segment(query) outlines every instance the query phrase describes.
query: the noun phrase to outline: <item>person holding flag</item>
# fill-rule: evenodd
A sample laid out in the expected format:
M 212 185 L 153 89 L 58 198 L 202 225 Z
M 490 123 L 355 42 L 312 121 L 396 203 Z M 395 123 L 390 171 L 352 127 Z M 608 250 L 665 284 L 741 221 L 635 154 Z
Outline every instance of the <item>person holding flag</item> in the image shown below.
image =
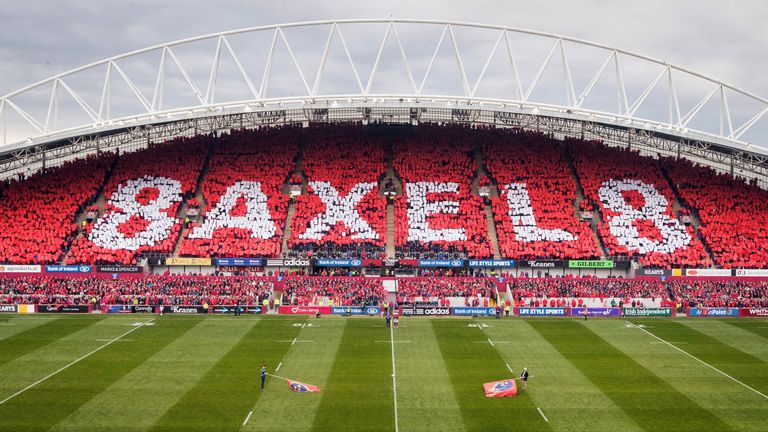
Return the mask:
M 529 373 L 527 367 L 524 367 L 523 369 L 520 377 L 523 390 L 527 392 L 527 380 L 529 376 Z
M 263 365 L 261 369 L 261 390 L 263 391 L 265 387 L 265 382 L 267 373 L 266 372 L 266 365 Z

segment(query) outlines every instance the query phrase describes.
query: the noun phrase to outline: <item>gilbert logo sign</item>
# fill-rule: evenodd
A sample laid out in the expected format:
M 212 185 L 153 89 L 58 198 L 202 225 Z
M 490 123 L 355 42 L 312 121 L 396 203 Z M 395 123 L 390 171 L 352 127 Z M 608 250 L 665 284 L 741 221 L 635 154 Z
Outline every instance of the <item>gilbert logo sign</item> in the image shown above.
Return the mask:
M 606 269 L 610 269 L 615 268 L 615 264 L 613 261 L 605 260 L 568 260 L 568 268 L 583 268 Z

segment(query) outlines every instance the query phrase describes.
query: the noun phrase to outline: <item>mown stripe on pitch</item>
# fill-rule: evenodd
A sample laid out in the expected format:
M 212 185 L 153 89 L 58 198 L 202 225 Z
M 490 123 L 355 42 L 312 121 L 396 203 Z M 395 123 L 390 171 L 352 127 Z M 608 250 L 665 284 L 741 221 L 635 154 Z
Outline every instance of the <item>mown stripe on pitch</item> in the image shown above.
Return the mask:
M 206 431 L 239 430 L 244 419 L 255 402 L 260 396 L 260 370 L 263 364 L 267 365 L 268 370 L 272 370 L 281 361 L 290 347 L 290 343 L 277 342 L 295 338 L 299 330 L 291 324 L 304 318 L 279 319 L 269 319 L 263 318 L 244 335 L 242 339 L 207 372 L 197 384 L 184 394 L 150 429 L 157 431 Z
M 759 336 L 755 333 L 719 320 L 697 319 L 687 319 L 689 320 L 676 321 L 735 349 L 752 356 L 768 364 L 768 340 Z M 679 348 L 685 349 L 684 345 Z
M 512 399 L 504 398 L 486 398 L 482 383 L 511 378 L 511 373 L 507 370 L 504 360 L 496 349 L 488 343 L 473 343 L 477 341 L 484 341 L 487 337 L 481 329 L 468 326 L 469 321 L 433 319 L 432 325 L 463 416 L 465 431 L 493 431 L 497 430 L 534 431 L 551 430 L 549 424 L 544 421 L 530 397 L 520 388 L 516 397 Z
M 750 332 L 756 335 L 760 336 L 764 338 L 768 338 L 768 320 L 761 318 L 752 318 L 750 319 L 725 319 L 720 321 L 730 325 Z
M 569 320 L 530 320 L 529 324 L 535 329 L 567 359 L 619 406 L 622 410 L 640 426 L 647 431 L 653 431 L 673 429 L 677 431 L 728 431 L 732 429 L 709 411 L 700 406 L 666 382 L 577 321 Z
M 0 341 L 7 339 L 17 334 L 38 326 L 42 325 L 49 321 L 58 318 L 56 317 L 49 317 L 37 315 L 28 316 L 24 315 L 0 315 Z
M 307 320 L 312 325 L 303 327 L 297 337 L 298 342 L 293 345 L 280 363 L 270 366 L 268 372 L 318 386 L 322 393 L 295 394 L 289 390 L 285 381 L 270 378 L 263 393 L 252 408 L 254 413 L 243 430 L 264 432 L 283 431 L 305 431 L 311 428 L 332 370 L 348 319 L 339 317 L 325 317 L 321 320 Z M 274 370 L 280 364 L 280 369 Z
M 683 324 L 671 321 L 664 321 L 664 325 L 655 326 L 647 331 L 668 342 L 683 341 L 687 343 L 676 346 L 681 349 L 714 367 L 765 394 L 768 393 L 768 368 L 765 362 L 755 357 L 721 342 L 694 329 Z M 745 388 L 744 391 L 751 391 Z
M 195 325 L 197 321 L 187 320 L 156 321 L 155 326 L 141 328 L 130 335 L 134 341 L 130 343 L 114 343 L 109 346 L 21 394 L 0 406 L 0 430 L 27 431 L 47 430 L 69 415 L 95 396 Z
M 554 347 L 547 342 L 525 319 L 506 319 L 489 322 L 485 331 L 492 340 L 505 342 L 496 344 L 496 348 L 503 356 L 510 368 L 519 374 L 523 367 L 528 367 L 532 377 L 529 382 L 530 398 L 546 413 L 553 430 L 572 431 L 608 432 L 621 431 L 643 431 L 632 419 L 583 374 Z
M 141 431 L 147 429 L 184 395 L 222 356 L 228 352 L 257 321 L 252 319 L 241 320 L 201 319 L 198 324 L 107 388 L 54 427 L 52 431 L 67 431 L 100 430 Z
M 350 319 L 345 328 L 327 386 L 321 393 L 321 402 L 314 419 L 312 431 L 394 431 L 394 409 L 392 381 L 392 364 L 390 344 L 374 342 L 378 340 L 389 340 L 390 332 L 385 327 L 383 320 L 357 319 Z
M 399 426 L 401 431 L 414 431 L 431 432 L 439 430 L 464 431 L 464 425 L 461 410 L 436 337 L 430 320 L 421 318 L 412 318 L 394 331 L 398 397 Z
M 6 339 L 0 340 L 0 366 L 20 357 L 92 325 L 104 319 L 104 317 L 83 316 L 63 319 L 54 319 L 41 325 L 37 326 L 16 334 Z

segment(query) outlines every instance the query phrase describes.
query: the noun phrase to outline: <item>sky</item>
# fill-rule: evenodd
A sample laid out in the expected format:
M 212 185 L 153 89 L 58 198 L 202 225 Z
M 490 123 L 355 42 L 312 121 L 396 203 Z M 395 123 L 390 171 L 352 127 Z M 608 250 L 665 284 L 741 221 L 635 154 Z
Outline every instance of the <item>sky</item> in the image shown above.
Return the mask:
M 716 1 L 701 0 L 585 1 L 490 1 L 486 0 L 458 1 L 346 1 L 189 1 L 78 1 L 4 0 L 0 15 L 0 95 L 50 76 L 84 64 L 132 50 L 182 38 L 252 26 L 300 21 L 351 18 L 414 18 L 476 22 L 543 31 L 592 41 L 647 55 L 729 83 L 763 97 L 768 97 L 768 3 L 762 0 Z M 425 43 L 423 49 L 408 54 L 428 59 L 432 49 Z M 637 89 L 646 87 L 648 77 L 638 77 Z

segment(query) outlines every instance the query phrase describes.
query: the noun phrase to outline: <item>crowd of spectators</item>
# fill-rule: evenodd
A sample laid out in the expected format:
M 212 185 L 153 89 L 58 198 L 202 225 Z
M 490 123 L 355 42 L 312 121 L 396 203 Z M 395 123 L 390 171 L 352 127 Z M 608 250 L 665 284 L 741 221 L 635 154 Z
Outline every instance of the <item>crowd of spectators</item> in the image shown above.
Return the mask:
M 148 148 L 119 157 L 104 190 L 107 201 L 104 215 L 85 227 L 85 234 L 73 242 L 67 259 L 68 263 L 76 264 L 113 263 L 130 264 L 135 262 L 138 255 L 147 252 L 171 253 L 182 230 L 182 222 L 177 219 L 181 203 L 193 195 L 212 136 L 200 135 L 189 138 L 181 137 L 162 143 L 150 144 Z
M 472 181 L 477 177 L 477 168 L 473 158 L 474 140 L 474 130 L 465 125 L 453 125 L 443 126 L 424 124 L 419 127 L 412 136 L 396 138 L 393 144 L 393 167 L 404 184 L 404 196 L 395 197 L 395 239 L 398 257 L 437 258 L 457 258 L 462 257 L 487 258 L 492 255 L 483 201 L 480 197 L 471 194 Z
M 709 249 L 713 252 L 717 264 L 725 268 L 766 268 L 768 264 L 768 193 L 753 183 L 749 184 L 728 174 L 717 173 L 709 167 L 699 166 L 685 160 L 665 159 L 662 163 L 685 204 L 690 207 L 701 222 L 700 232 Z
M 329 277 L 318 276 L 314 277 L 296 277 L 285 279 L 283 285 L 282 303 L 296 305 L 314 305 L 329 301 L 336 305 L 380 305 L 386 298 L 386 291 L 381 280 L 357 277 Z
M 657 299 L 669 297 L 669 293 L 665 285 L 660 281 L 654 281 L 634 279 L 624 279 L 612 278 L 608 279 L 588 278 L 580 278 L 532 279 L 513 279 L 508 282 L 508 287 L 511 291 L 514 299 L 518 301 L 528 298 L 546 299 L 551 298 L 581 298 L 620 299 L 643 298 Z
M 313 125 L 307 131 L 307 143 L 304 147 L 301 167 L 307 181 L 307 192 L 295 198 L 296 211 L 292 221 L 291 235 L 288 244 L 294 256 L 319 256 L 339 258 L 382 258 L 386 239 L 386 199 L 379 192 L 379 182 L 387 169 L 383 138 L 365 137 L 359 125 L 332 124 L 328 125 Z
M 495 283 L 493 278 L 404 278 L 398 280 L 397 303 L 402 304 L 412 304 L 420 302 L 438 301 L 441 305 L 449 297 L 460 297 L 482 299 L 496 298 Z
M 0 278 L 0 303 L 7 304 L 21 303 L 42 304 L 93 304 L 93 298 L 97 305 L 105 304 L 176 305 L 227 305 L 236 304 L 238 300 L 244 305 L 261 305 L 263 300 L 270 298 L 274 285 L 274 279 L 254 277 L 219 277 L 211 276 L 195 277 L 183 275 L 178 276 L 151 276 L 140 278 L 112 279 L 100 278 L 62 278 L 38 277 Z
M 687 307 L 768 307 L 768 281 L 689 281 L 671 281 L 668 286 L 678 299 Z
M 714 263 L 691 227 L 681 224 L 673 210 L 674 195 L 657 160 L 640 156 L 637 152 L 605 146 L 601 143 L 567 139 L 568 144 L 586 198 L 599 205 L 603 220 L 598 229 L 603 242 L 612 256 L 626 256 L 637 258 L 644 266 L 665 268 L 676 267 L 709 267 Z
M 76 217 L 95 196 L 104 180 L 105 175 L 114 158 L 114 154 L 105 154 L 65 163 L 58 167 L 45 169 L 25 179 L 0 183 L 0 262 L 22 264 L 58 262 L 77 230 Z
M 288 195 L 283 193 L 283 185 L 294 169 L 301 129 L 296 127 L 282 127 L 233 131 L 227 135 L 223 135 L 213 147 L 209 163 L 209 170 L 202 185 L 202 189 L 206 205 L 197 220 L 192 222 L 188 233 L 181 243 L 179 256 L 223 257 L 227 256 L 246 257 L 279 256 L 289 200 Z
M 499 196 L 492 199 L 492 203 L 499 246 L 502 256 L 515 259 L 546 257 L 562 259 L 587 259 L 600 257 L 599 247 L 588 222 L 582 221 L 575 215 L 576 186 L 560 142 L 539 133 L 526 132 L 515 129 L 498 129 L 485 131 L 482 140 L 482 149 L 486 166 L 498 189 Z

